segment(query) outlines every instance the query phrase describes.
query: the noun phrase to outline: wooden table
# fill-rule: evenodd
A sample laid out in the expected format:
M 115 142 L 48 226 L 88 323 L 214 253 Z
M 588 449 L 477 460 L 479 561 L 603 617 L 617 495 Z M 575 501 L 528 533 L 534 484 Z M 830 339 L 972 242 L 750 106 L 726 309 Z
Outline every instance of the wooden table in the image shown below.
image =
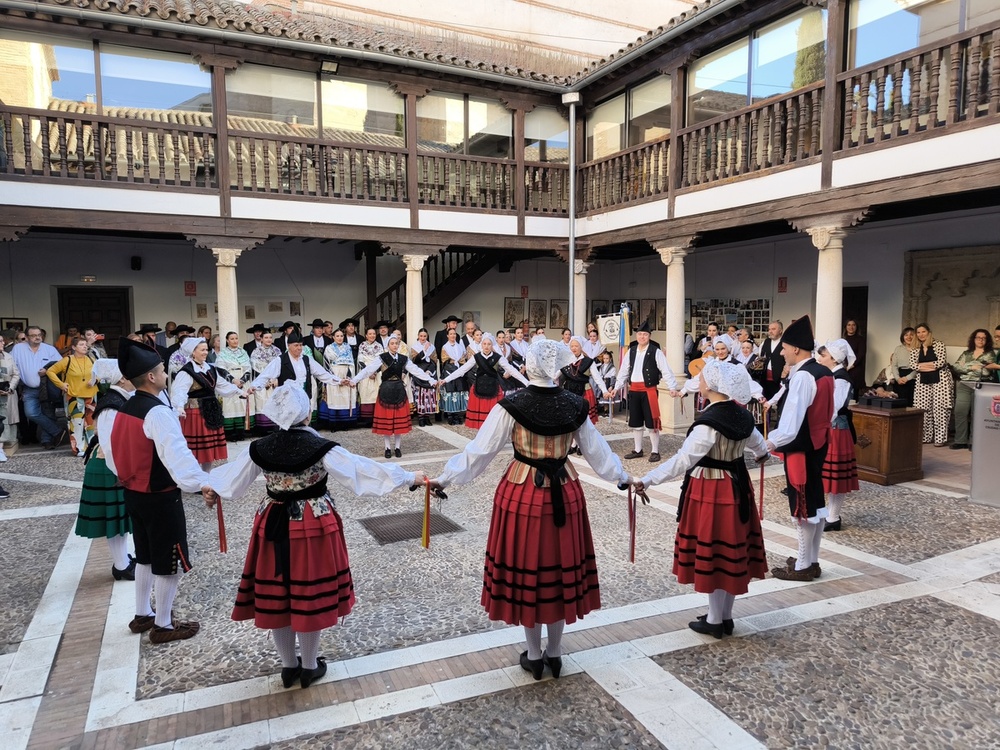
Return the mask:
M 922 461 L 923 410 L 916 408 L 885 409 L 870 406 L 850 405 L 857 435 L 856 454 L 859 479 L 882 485 L 891 485 L 923 478 Z

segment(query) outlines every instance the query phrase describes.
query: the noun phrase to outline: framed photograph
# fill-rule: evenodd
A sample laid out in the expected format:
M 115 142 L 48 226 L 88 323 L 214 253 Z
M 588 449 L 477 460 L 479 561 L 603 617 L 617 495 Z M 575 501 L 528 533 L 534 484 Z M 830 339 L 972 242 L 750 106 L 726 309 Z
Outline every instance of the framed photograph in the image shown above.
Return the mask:
M 528 313 L 531 328 L 547 327 L 547 319 L 548 305 L 547 300 L 541 300 L 534 299 L 529 300 Z
M 196 303 L 196 311 L 195 318 L 199 320 L 207 319 L 208 315 L 208 303 Z
M 267 301 L 267 313 L 284 313 L 284 301 Z
M 656 301 L 656 329 L 664 331 L 666 330 L 666 299 L 662 299 Z
M 556 332 L 568 326 L 569 314 L 569 303 L 568 299 L 552 299 L 550 303 L 549 328 Z
M 638 321 L 641 326 L 647 319 L 656 328 L 656 299 L 641 299 L 639 307 Z
M 26 331 L 29 323 L 28 318 L 8 317 L 0 318 L 0 330 L 8 330 L 8 329 L 22 332 Z
M 590 300 L 590 306 L 588 320 L 595 321 L 598 317 L 609 314 L 610 310 L 609 300 L 597 300 Z
M 462 312 L 463 327 L 466 322 L 473 321 L 477 327 L 481 327 L 481 311 L 475 311 L 467 310 Z
M 301 301 L 293 300 L 289 302 L 289 317 L 297 317 L 301 316 Z
M 520 297 L 504 297 L 503 327 L 510 328 L 518 326 L 525 317 L 525 299 Z
M 253 321 L 257 318 L 255 305 L 244 305 L 244 319 L 248 321 Z

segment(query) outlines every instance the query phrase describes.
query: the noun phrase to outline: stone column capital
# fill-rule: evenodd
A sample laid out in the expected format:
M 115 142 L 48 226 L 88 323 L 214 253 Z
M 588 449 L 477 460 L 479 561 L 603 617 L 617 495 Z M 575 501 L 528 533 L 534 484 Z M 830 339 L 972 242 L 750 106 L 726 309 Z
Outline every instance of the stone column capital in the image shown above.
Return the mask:
M 675 246 L 654 246 L 661 259 L 662 263 L 666 266 L 682 266 L 685 258 L 691 251 L 686 247 Z
M 576 259 L 574 263 L 574 273 L 578 275 L 586 275 L 589 269 L 593 264 L 584 260 Z
M 407 253 L 400 256 L 407 271 L 414 271 L 418 272 L 422 270 L 427 260 L 435 254 L 433 253 Z
M 217 267 L 231 267 L 235 268 L 238 260 L 243 251 L 243 248 L 212 248 L 211 251 L 216 260 Z
M 844 228 L 836 226 L 818 226 L 809 228 L 805 230 L 810 237 L 814 246 L 819 250 L 823 251 L 831 247 L 835 247 L 842 248 L 843 240 L 847 233 Z

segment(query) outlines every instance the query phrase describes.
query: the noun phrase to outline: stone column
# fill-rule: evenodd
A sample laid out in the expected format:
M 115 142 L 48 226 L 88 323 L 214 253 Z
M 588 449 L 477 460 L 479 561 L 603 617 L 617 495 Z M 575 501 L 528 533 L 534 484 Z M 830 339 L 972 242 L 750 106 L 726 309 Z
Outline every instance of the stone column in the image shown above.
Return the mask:
M 224 337 L 228 331 L 240 331 L 239 325 L 238 296 L 236 272 L 237 261 L 243 252 L 243 248 L 219 248 L 213 247 L 211 250 L 216 260 L 217 274 L 217 293 L 219 317 L 219 334 Z
M 688 245 L 680 245 L 667 242 L 652 242 L 666 268 L 666 326 L 664 352 L 669 366 L 677 379 L 679 385 L 683 385 L 687 378 L 684 366 L 684 353 L 683 348 L 685 332 L 684 327 L 685 281 L 684 259 L 690 250 Z M 665 385 L 661 384 L 659 398 L 663 432 L 678 434 L 686 431 L 693 419 L 693 401 L 689 398 L 684 401 L 682 414 L 682 400 L 671 397 Z
M 406 269 L 405 312 L 407 342 L 415 342 L 420 328 L 424 327 L 423 296 L 422 270 L 427 259 L 431 257 L 432 253 L 406 253 L 401 256 Z
M 819 253 L 817 272 L 817 285 L 814 330 L 815 337 L 818 344 L 842 336 L 843 255 L 843 240 L 846 234 L 843 228 L 836 226 L 819 226 L 806 229 Z
M 574 307 L 571 325 L 574 335 L 585 336 L 587 321 L 587 271 L 594 264 L 577 259 L 574 265 Z

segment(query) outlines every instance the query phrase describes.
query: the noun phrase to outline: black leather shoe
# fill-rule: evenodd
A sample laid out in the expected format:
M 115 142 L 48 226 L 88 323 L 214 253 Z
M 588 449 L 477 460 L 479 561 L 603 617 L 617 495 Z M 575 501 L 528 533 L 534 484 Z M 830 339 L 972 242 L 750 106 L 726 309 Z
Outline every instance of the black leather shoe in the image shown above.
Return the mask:
M 734 620 L 730 619 L 724 619 L 722 623 L 724 635 L 731 635 L 734 631 Z M 707 615 L 701 615 L 696 619 L 707 623 Z
M 113 564 L 112 571 L 113 578 L 117 581 L 124 580 L 135 581 L 135 570 L 136 562 L 133 556 L 129 555 L 129 565 L 124 569 L 117 569 Z
M 542 662 L 550 668 L 553 678 L 558 679 L 561 673 L 562 661 L 561 657 L 550 657 L 544 651 L 543 653 Z
M 298 666 L 290 668 L 282 668 L 281 673 L 281 677 L 282 683 L 285 688 L 290 688 L 299 680 L 302 672 L 301 663 L 301 658 L 298 658 Z
M 649 461 L 651 463 L 655 463 L 660 461 L 661 457 L 658 452 L 654 452 L 650 454 Z
M 400 458 L 402 455 L 401 449 L 399 448 L 395 448 L 394 453 L 394 454 L 396 458 Z
M 536 681 L 541 680 L 543 673 L 545 664 L 544 659 L 530 660 L 528 657 L 528 652 L 526 651 L 520 655 L 520 666 L 526 671 L 530 672 Z
M 308 688 L 311 684 L 324 676 L 327 671 L 327 665 L 324 657 L 317 657 L 317 667 L 314 669 L 301 668 L 300 683 L 303 689 Z
M 832 522 L 827 522 L 824 526 L 824 532 L 837 532 L 841 531 L 841 518 L 836 521 Z
M 714 624 L 707 623 L 707 619 L 703 620 L 699 618 L 689 623 L 688 627 L 694 631 L 703 634 L 710 635 L 717 639 L 721 639 L 724 634 L 724 623 Z
M 392 457 L 392 453 L 391 449 L 386 448 L 384 452 L 384 455 L 386 459 L 388 459 Z
M 644 455 L 642 450 L 638 451 L 633 451 L 629 453 L 623 455 L 623 459 L 631 459 L 640 458 Z

